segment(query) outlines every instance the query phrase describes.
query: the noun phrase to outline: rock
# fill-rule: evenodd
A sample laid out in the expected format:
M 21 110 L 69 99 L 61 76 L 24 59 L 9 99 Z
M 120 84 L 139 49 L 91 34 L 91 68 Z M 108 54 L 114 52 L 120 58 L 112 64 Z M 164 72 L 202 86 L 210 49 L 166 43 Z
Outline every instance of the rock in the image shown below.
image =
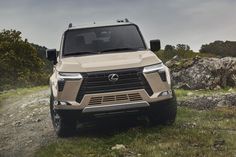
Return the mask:
M 219 107 L 225 107 L 232 106 L 231 102 L 227 100 L 222 100 L 218 102 L 216 106 Z
M 40 122 L 42 120 L 40 119 L 36 119 L 36 122 Z
M 213 145 L 213 149 L 217 150 L 221 150 L 224 144 L 225 144 L 225 140 L 223 139 L 219 139 L 215 140 Z
M 177 89 L 183 89 L 188 90 L 192 88 L 187 84 L 181 84 L 174 87 Z
M 213 98 L 214 97 L 210 96 L 206 98 L 209 100 L 213 100 Z
M 222 88 L 218 85 L 214 88 L 214 90 L 218 90 Z
M 181 126 L 184 128 L 194 128 L 198 125 L 194 122 L 192 123 L 186 123 Z
M 19 121 L 17 121 L 13 123 L 13 126 L 18 127 L 22 126 L 22 123 Z
M 210 96 L 206 96 L 202 95 L 191 97 L 191 99 L 188 99 L 178 100 L 178 105 L 181 106 L 185 106 L 202 110 L 207 109 L 212 109 L 216 107 L 236 106 L 236 93 L 227 93 L 229 94 L 222 93 L 224 94 L 219 94 Z
M 25 142 L 25 146 L 27 146 L 34 141 L 30 140 L 29 140 Z
M 122 144 L 117 144 L 110 149 L 115 150 L 119 150 L 127 148 Z
M 220 89 L 221 87 L 232 86 L 230 87 L 236 86 L 236 58 L 232 57 L 226 57 L 224 58 L 201 58 L 187 59 L 177 60 L 179 61 L 173 60 L 169 61 L 165 64 L 171 69 L 171 75 L 173 82 L 174 86 L 178 88 L 189 89 Z

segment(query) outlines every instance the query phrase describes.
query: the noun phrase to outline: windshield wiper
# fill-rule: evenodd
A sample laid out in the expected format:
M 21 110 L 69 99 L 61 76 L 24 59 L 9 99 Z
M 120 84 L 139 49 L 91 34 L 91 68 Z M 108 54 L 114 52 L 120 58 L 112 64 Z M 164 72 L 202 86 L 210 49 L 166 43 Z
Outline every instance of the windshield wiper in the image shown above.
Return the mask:
M 100 54 L 98 52 L 86 51 L 82 51 L 80 52 L 76 52 L 65 54 L 64 55 L 64 56 L 77 55 L 91 54 Z
M 138 48 L 116 48 L 112 49 L 107 49 L 100 51 L 101 53 L 105 52 L 109 52 L 120 51 L 136 51 L 140 49 Z

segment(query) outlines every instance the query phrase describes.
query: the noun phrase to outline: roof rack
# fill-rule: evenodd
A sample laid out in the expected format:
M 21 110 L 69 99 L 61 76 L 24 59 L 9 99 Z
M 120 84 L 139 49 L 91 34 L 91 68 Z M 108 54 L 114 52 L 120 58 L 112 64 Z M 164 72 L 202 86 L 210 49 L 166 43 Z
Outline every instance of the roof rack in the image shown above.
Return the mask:
M 131 22 L 126 18 L 123 20 L 119 20 L 118 18 L 117 23 L 126 23 Z
M 74 25 L 71 23 L 69 23 L 68 28 L 69 29 L 71 29 L 76 28 L 74 29 L 79 28 L 83 28 L 84 26 L 89 27 L 98 26 L 96 25 L 101 26 L 99 25 L 103 26 L 103 23 L 102 23 L 92 22 L 94 23 L 87 25 L 89 24 L 83 24 L 85 25 L 80 24 L 82 25 Z M 127 24 L 132 23 L 126 18 L 124 19 L 119 20 L 121 19 L 119 19 L 114 22 L 115 21 L 108 23 L 104 23 L 104 25 L 108 24 L 109 25 L 113 25 L 117 24 L 117 23 L 122 25 L 123 24 Z
M 72 28 L 73 24 L 72 26 L 72 23 L 69 23 L 68 28 Z

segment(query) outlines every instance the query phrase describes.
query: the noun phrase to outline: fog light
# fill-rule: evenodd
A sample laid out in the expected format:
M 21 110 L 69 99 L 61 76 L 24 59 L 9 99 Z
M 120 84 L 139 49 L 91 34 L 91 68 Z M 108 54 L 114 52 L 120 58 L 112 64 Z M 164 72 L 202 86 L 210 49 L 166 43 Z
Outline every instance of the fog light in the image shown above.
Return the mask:
M 172 91 L 165 91 L 161 92 L 158 96 L 167 96 L 172 95 Z
M 60 102 L 60 105 L 71 105 L 67 102 Z
M 169 95 L 168 91 L 164 91 L 166 92 L 163 92 L 159 95 L 161 96 L 165 96 Z

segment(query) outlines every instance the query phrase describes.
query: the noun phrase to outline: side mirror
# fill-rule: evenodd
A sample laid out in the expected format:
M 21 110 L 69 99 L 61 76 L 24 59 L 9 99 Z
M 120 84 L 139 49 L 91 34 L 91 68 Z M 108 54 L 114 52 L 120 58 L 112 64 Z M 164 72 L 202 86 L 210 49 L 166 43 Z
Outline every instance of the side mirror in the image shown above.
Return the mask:
M 152 40 L 150 41 L 150 45 L 151 51 L 156 52 L 154 51 L 159 51 L 161 48 L 161 44 L 160 40 L 156 39 L 158 40 Z
M 50 61 L 52 61 L 54 65 L 57 63 L 57 53 L 56 49 L 47 49 L 46 52 L 46 58 Z

